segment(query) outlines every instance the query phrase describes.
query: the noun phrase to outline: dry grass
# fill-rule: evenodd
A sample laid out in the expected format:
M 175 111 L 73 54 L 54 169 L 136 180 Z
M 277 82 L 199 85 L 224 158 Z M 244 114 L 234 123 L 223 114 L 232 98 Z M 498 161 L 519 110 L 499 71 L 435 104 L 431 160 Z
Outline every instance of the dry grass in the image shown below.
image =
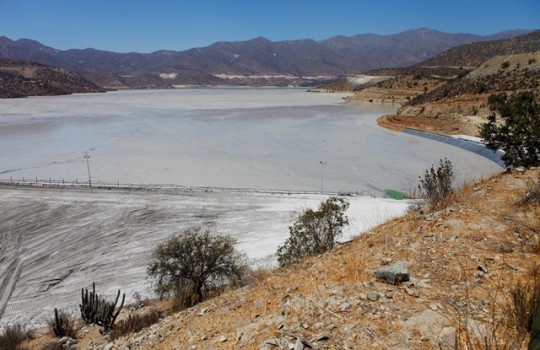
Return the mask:
M 138 332 L 158 322 L 162 317 L 162 312 L 156 309 L 152 309 L 147 312 L 132 316 L 118 322 L 110 333 L 109 338 L 113 340 L 118 338 L 129 334 Z
M 20 325 L 13 325 L 15 326 L 10 326 L 6 328 L 4 332 L 0 336 L 0 349 L 6 349 L 21 350 L 26 349 L 22 345 L 24 341 L 28 339 L 28 333 L 24 331 L 23 327 Z

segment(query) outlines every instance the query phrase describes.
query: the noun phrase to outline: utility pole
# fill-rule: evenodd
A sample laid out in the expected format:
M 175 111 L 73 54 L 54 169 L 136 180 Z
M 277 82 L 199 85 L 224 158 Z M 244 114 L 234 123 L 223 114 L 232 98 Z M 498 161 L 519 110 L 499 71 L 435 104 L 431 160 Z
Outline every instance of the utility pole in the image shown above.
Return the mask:
M 90 155 L 85 150 L 84 154 L 84 158 L 86 159 L 87 168 L 88 172 L 88 179 L 89 187 L 92 187 L 90 171 L 89 165 L 89 161 Z
M 324 168 L 327 163 L 327 161 L 323 161 L 321 160 L 319 161 L 322 167 L 321 176 L 321 195 L 324 191 L 324 186 L 323 188 L 324 182 Z

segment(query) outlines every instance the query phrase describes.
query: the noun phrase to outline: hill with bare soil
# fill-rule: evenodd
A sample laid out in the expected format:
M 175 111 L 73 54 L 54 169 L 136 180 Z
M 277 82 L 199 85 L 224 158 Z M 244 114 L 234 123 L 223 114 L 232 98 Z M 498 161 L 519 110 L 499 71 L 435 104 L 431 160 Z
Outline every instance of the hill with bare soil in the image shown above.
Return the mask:
M 62 95 L 74 93 L 99 92 L 103 92 L 104 89 L 87 80 L 78 74 L 66 70 L 35 63 L 23 61 L 7 59 L 0 59 L 0 98 L 15 98 L 31 96 L 54 95 Z
M 534 31 L 534 32 L 524 35 L 508 39 L 480 42 L 467 44 L 455 47 L 424 61 L 419 64 L 420 66 L 449 67 L 470 67 L 474 69 L 486 61 L 496 56 L 509 55 L 534 52 L 540 50 L 540 31 Z
M 540 172 L 537 168 L 523 173 L 504 174 L 467 186 L 458 192 L 439 210 L 415 210 L 403 217 L 391 220 L 323 255 L 309 259 L 293 268 L 257 271 L 248 287 L 227 290 L 215 297 L 186 310 L 172 313 L 153 326 L 113 341 L 99 334 L 97 326 L 85 326 L 78 331 L 77 349 L 356 349 L 475 349 L 496 348 L 526 349 L 529 335 L 523 328 L 516 328 L 516 321 L 527 317 L 522 311 L 516 311 L 513 300 L 530 294 L 528 287 L 540 288 L 539 252 L 540 204 L 538 200 Z M 399 265 L 408 269 L 410 281 L 388 285 L 373 274 L 378 268 Z M 36 333 L 29 349 L 40 349 L 43 343 L 54 338 L 42 331 Z M 131 307 L 131 316 L 148 313 L 156 307 L 167 309 L 166 302 L 155 306 Z
M 521 91 L 533 91 L 540 92 L 540 50 L 533 53 L 495 57 L 482 64 L 475 70 L 464 76 L 449 82 L 423 94 L 419 95 L 403 104 L 394 116 L 383 117 L 379 122 L 383 126 L 398 128 L 407 127 L 438 132 L 446 134 L 466 134 L 474 136 L 478 135 L 481 124 L 485 123 L 490 112 L 487 99 L 491 94 L 504 93 L 510 94 Z

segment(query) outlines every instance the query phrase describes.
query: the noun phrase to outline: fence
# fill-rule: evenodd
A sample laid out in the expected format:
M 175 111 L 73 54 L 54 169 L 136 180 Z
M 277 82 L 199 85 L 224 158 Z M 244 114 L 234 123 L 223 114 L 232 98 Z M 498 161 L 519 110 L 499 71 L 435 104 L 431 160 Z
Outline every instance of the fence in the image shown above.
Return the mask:
M 23 177 L 18 179 L 11 177 L 8 179 L 0 179 L 0 185 L 9 186 L 20 186 L 33 187 L 56 188 L 99 189 L 113 190 L 112 189 L 136 191 L 183 193 L 204 193 L 217 192 L 228 193 L 232 192 L 241 193 L 282 194 L 288 195 L 299 194 L 312 194 L 310 195 L 322 194 L 332 196 L 366 196 L 374 198 L 375 194 L 369 191 L 343 192 L 326 192 L 322 193 L 318 191 L 280 190 L 272 189 L 236 188 L 225 187 L 197 186 L 190 186 L 171 184 L 140 184 L 122 183 L 118 180 L 114 183 L 96 182 L 92 181 L 91 185 L 86 181 L 60 179 L 40 179 L 36 177 L 28 178 Z

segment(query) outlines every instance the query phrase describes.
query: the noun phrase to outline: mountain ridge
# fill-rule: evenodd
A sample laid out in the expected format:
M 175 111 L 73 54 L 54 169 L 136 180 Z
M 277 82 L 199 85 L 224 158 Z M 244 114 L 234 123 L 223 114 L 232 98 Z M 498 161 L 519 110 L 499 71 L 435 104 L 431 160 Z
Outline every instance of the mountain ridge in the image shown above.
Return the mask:
M 30 39 L 12 40 L 4 36 L 0 37 L 0 57 L 27 60 L 80 72 L 99 72 L 119 75 L 145 72 L 160 73 L 170 73 L 187 70 L 212 74 L 233 74 L 240 75 L 269 74 L 273 75 L 284 74 L 300 77 L 337 76 L 356 74 L 373 69 L 387 67 L 402 67 L 412 65 L 435 55 L 451 47 L 471 42 L 484 41 L 502 37 L 510 37 L 529 32 L 525 30 L 508 31 L 486 36 L 462 33 L 446 33 L 424 28 L 419 28 L 389 35 L 367 34 L 359 34 L 352 36 L 336 36 L 322 40 L 304 39 L 280 41 L 272 41 L 262 36 L 243 41 L 220 41 L 204 47 L 194 48 L 182 51 L 160 50 L 150 53 L 141 53 L 137 52 L 121 53 L 90 48 L 80 49 L 58 50 Z

